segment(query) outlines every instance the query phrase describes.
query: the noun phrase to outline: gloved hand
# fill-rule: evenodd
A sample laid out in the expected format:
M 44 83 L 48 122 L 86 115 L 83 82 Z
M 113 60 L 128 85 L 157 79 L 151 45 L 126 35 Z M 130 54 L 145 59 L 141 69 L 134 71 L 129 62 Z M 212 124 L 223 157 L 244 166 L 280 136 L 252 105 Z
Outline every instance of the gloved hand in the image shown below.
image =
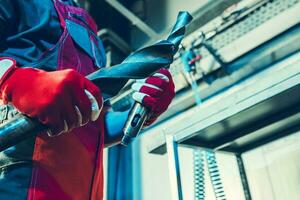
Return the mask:
M 71 69 L 51 72 L 30 68 L 18 68 L 14 62 L 4 75 L 0 80 L 0 96 L 4 103 L 11 103 L 22 113 L 34 118 L 38 118 L 40 122 L 50 127 L 49 135 L 53 136 L 65 132 L 69 131 L 76 127 L 78 127 L 88 123 L 91 118 L 91 102 L 85 92 L 85 90 L 89 91 L 96 99 L 100 108 L 102 108 L 103 102 L 102 96 L 98 88 L 91 82 L 77 72 Z
M 174 87 L 174 83 L 171 75 L 169 71 L 165 69 L 161 69 L 156 73 L 146 79 L 138 80 L 132 85 L 132 89 L 135 91 L 132 96 L 134 100 L 140 103 L 149 109 L 150 111 L 148 118 L 145 123 L 146 126 L 152 124 L 163 112 L 167 110 L 168 107 L 175 95 Z

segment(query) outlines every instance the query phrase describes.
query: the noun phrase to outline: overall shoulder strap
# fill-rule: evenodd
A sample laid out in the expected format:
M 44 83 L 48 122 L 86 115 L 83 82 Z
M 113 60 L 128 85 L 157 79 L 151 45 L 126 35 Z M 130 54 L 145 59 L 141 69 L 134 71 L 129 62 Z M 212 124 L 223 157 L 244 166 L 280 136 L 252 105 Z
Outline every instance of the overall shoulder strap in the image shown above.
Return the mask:
M 59 18 L 61 27 L 64 29 L 66 28 L 66 24 L 65 19 L 63 15 L 63 12 L 66 12 L 64 8 L 65 5 L 60 1 L 62 0 L 52 0 L 53 3 Z

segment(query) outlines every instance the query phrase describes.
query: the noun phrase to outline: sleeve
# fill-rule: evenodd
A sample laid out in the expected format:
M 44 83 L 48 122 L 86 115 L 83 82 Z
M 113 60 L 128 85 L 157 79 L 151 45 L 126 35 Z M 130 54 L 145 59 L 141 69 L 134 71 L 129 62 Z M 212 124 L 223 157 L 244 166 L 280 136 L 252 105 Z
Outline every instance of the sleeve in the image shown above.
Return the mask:
M 106 113 L 104 121 L 105 123 L 105 139 L 104 144 L 105 142 L 105 147 L 113 146 L 114 145 L 120 143 L 121 140 L 123 136 L 123 129 L 128 118 L 129 113 L 131 109 L 130 109 L 127 111 L 119 112 L 109 111 Z
M 17 5 L 17 0 L 0 0 L 0 39 L 1 39 L 0 41 L 2 41 L 7 37 L 9 33 L 12 29 L 12 25 L 14 25 L 16 21 L 16 17 L 17 17 L 15 10 L 15 6 Z
M 13 25 L 15 24 L 16 20 L 15 8 L 13 7 L 17 4 L 17 0 L 0 0 L 0 52 L 2 48 L 3 50 L 3 46 L 7 37 L 8 37 Z M 7 58 L 1 58 L 0 56 L 0 80 L 9 70 L 9 69 L 15 65 L 15 61 L 13 59 Z

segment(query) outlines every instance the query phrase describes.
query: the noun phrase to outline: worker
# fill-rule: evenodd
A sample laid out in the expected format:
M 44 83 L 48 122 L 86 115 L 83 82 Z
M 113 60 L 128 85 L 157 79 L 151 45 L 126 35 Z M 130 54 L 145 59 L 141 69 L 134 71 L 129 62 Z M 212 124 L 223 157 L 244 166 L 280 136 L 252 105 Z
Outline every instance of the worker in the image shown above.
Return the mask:
M 122 128 L 127 118 L 128 111 L 120 113 L 110 112 L 107 106 L 103 105 L 102 90 L 84 77 L 105 65 L 105 52 L 101 41 L 97 36 L 97 26 L 88 13 L 71 0 L 0 0 L 0 97 L 4 104 L 1 111 L 11 109 L 10 105 L 16 107 L 18 111 L 38 120 L 49 127 L 49 130 L 27 139 L 20 143 L 0 153 L 0 199 L 24 200 L 22 199 L 66 200 L 70 199 L 79 200 L 93 199 L 98 200 L 103 198 L 103 173 L 102 166 L 104 146 L 119 142 L 122 136 Z M 152 124 L 162 112 L 166 110 L 174 96 L 174 84 L 168 70 L 164 69 L 144 80 L 140 80 L 133 85 L 134 93 L 133 98 L 148 108 L 150 112 L 146 125 Z M 100 117 L 92 118 L 91 103 L 86 91 L 95 98 L 101 111 Z M 5 121 L 4 117 L 1 121 Z

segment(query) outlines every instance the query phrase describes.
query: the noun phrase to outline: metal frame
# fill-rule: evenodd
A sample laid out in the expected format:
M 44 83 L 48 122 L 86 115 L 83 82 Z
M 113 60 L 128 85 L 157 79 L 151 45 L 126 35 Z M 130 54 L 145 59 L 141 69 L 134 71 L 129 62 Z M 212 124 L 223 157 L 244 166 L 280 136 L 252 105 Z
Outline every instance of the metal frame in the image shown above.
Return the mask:
M 173 199 L 180 200 L 182 199 L 182 190 L 180 172 L 179 160 L 178 149 L 178 144 L 186 147 L 197 148 L 202 147 L 199 143 L 187 143 L 183 141 L 189 137 L 187 129 L 183 132 L 177 129 L 178 133 L 174 135 L 167 135 L 166 137 L 167 151 L 169 164 L 170 174 L 171 187 L 172 191 Z M 256 146 L 249 148 L 243 150 L 238 152 L 236 151 L 231 151 L 223 147 L 230 143 L 225 142 L 224 146 L 219 146 L 220 150 L 221 150 L 233 153 L 236 157 L 237 164 L 239 171 L 240 177 L 246 200 L 252 200 L 251 194 L 244 165 L 242 157 L 242 153 L 262 145 L 278 138 L 280 137 L 275 136 L 270 139 L 270 138 L 265 141 L 261 142 Z M 300 83 L 300 72 L 298 72 L 293 76 L 289 79 L 285 79 L 284 84 L 277 84 L 276 86 L 272 86 L 272 91 L 286 91 L 291 87 Z M 268 120 L 255 125 L 261 128 L 263 128 L 271 122 L 275 122 L 276 123 L 278 119 L 281 119 L 281 114 L 283 117 L 287 115 L 289 116 L 290 112 L 282 113 L 278 115 L 271 116 Z M 291 134 L 299 130 L 300 126 L 298 123 L 292 126 L 288 126 L 288 130 L 284 131 L 280 136 L 281 138 L 287 134 Z M 287 118 L 293 121 L 297 120 L 299 117 L 299 107 L 295 107 L 291 114 L 295 113 L 294 112 L 298 113 Z M 266 90 L 264 90 L 269 98 L 273 96 Z M 249 133 L 257 129 L 247 129 L 246 132 Z M 209 148 L 209 147 L 204 145 L 203 147 Z M 175 130 L 176 126 L 172 128 Z M 182 134 L 184 135 L 180 135 L 179 132 Z M 261 100 L 265 98 L 259 99 Z M 174 132 L 170 130 L 168 131 Z M 181 136 L 185 135 L 185 137 Z
M 106 2 L 118 11 L 125 17 L 129 20 L 130 20 L 132 24 L 136 26 L 142 31 L 152 40 L 159 38 L 159 35 L 149 26 L 145 23 L 139 18 L 129 10 L 116 0 L 106 0 Z
M 170 135 L 166 135 L 165 137 L 167 146 L 168 164 L 169 170 L 169 176 L 171 185 L 172 199 L 175 200 L 183 200 L 183 196 L 181 183 L 180 168 L 179 162 L 178 147 L 178 143 L 174 140 L 174 136 Z
M 178 145 L 194 148 L 205 147 L 212 148 L 208 146 L 202 146 L 198 142 L 194 143 L 186 143 L 187 139 L 200 133 L 198 132 L 189 130 L 202 130 L 219 121 L 218 115 L 220 117 L 232 116 L 230 113 L 239 113 L 243 110 L 247 110 L 248 108 L 266 100 L 267 99 L 274 98 L 275 94 L 281 94 L 287 91 L 292 91 L 289 89 L 299 89 L 300 77 L 300 72 L 297 64 L 300 62 L 300 52 L 286 60 L 282 66 L 281 62 L 267 72 L 271 72 L 275 69 L 276 75 L 273 74 L 274 81 L 266 79 L 265 86 L 262 87 L 266 89 L 261 90 L 258 88 L 252 88 L 251 91 L 256 91 L 256 89 L 262 92 L 256 92 L 254 96 L 248 97 L 245 99 L 235 99 L 239 103 L 234 103 L 227 111 L 223 107 L 221 110 L 222 112 L 226 111 L 222 116 L 217 113 L 211 113 L 214 120 L 208 117 L 206 120 L 200 120 L 194 115 L 193 119 L 195 119 L 198 124 L 194 123 L 195 127 L 190 126 L 180 127 L 176 126 L 168 129 L 172 134 L 176 130 L 175 134 L 166 136 L 167 151 L 169 160 L 170 174 L 170 179 L 172 186 L 173 199 L 182 199 L 182 193 L 178 150 Z M 224 148 L 229 141 L 229 139 L 224 145 L 219 144 L 217 149 L 233 153 L 236 157 L 236 159 L 244 192 L 245 198 L 247 200 L 252 200 L 246 173 L 241 153 L 251 149 L 246 149 L 243 151 L 238 152 L 234 151 L 231 152 Z M 278 115 L 274 115 L 266 119 L 266 121 L 260 123 L 256 123 L 256 128 L 263 128 L 274 122 L 277 123 L 282 118 L 290 119 L 292 122 L 298 119 L 299 113 L 299 106 L 294 108 L 291 112 L 285 112 Z M 287 126 L 291 129 L 288 134 L 292 133 L 299 129 L 299 124 L 295 124 L 292 126 Z M 261 77 L 265 77 L 266 74 L 260 74 L 259 77 L 260 83 L 263 84 Z M 257 129 L 246 129 L 246 133 L 251 133 Z M 272 140 L 268 140 L 258 145 L 262 145 Z M 202 115 L 199 111 L 193 114 Z M 255 83 L 255 78 L 249 83 Z M 286 135 L 286 130 L 281 136 Z M 277 80 L 276 76 L 281 78 Z M 204 110 L 205 112 L 209 112 L 209 110 Z M 181 120 L 181 124 L 185 123 Z M 240 87 L 245 93 L 244 89 Z M 235 131 L 239 133 L 239 130 Z M 223 105 L 224 101 L 222 101 Z
M 181 182 L 180 168 L 179 157 L 178 148 L 179 144 L 180 143 L 176 142 L 174 135 L 166 134 L 165 136 L 167 152 L 168 162 L 169 173 L 169 177 L 171 188 L 171 192 L 172 200 L 183 200 L 183 192 Z M 242 154 L 230 153 L 236 157 L 237 164 L 240 176 L 241 183 L 243 188 L 245 199 L 246 200 L 252 200 L 251 193 L 250 189 L 242 156 Z M 206 148 L 192 146 L 190 145 L 180 145 L 183 147 L 194 149 L 211 150 Z M 227 153 L 229 152 L 225 152 L 223 153 Z M 222 152 L 224 151 L 219 151 Z
M 178 127 L 174 127 L 169 131 L 173 132 L 172 130 L 177 130 L 177 134 L 173 135 L 167 135 L 166 138 L 167 150 L 169 161 L 170 175 L 170 179 L 172 186 L 172 192 L 173 198 L 178 200 L 182 199 L 182 191 L 180 173 L 179 169 L 180 169 L 179 163 L 178 146 L 180 144 L 187 147 L 197 148 L 202 145 L 197 144 L 197 147 L 191 143 L 184 143 L 184 137 L 185 139 L 189 138 L 189 133 L 187 129 L 183 132 L 178 129 Z M 300 53 L 298 53 L 287 62 L 286 62 L 284 67 L 279 65 L 278 66 L 280 67 L 275 69 L 285 69 L 287 77 L 285 78 L 283 82 L 280 82 L 272 86 L 270 91 L 266 90 L 263 90 L 264 94 L 259 94 L 260 98 L 256 99 L 254 104 L 252 104 L 252 100 L 248 98 L 247 101 L 240 101 L 246 103 L 249 99 L 251 103 L 249 105 L 255 105 L 259 102 L 267 98 L 274 97 L 274 91 L 276 94 L 285 91 L 294 86 L 300 83 L 300 73 L 298 69 L 293 65 L 297 64 Z M 244 192 L 245 198 L 247 200 L 252 200 L 251 195 L 243 162 L 242 155 L 240 154 L 248 150 L 241 152 L 236 152 L 232 153 L 236 156 L 237 163 Z M 290 112 L 273 116 L 266 121 L 259 124 L 255 125 L 259 127 L 264 127 L 270 122 L 275 122 L 282 117 L 289 116 Z M 285 75 L 280 71 L 275 70 L 280 76 L 284 77 Z M 299 129 L 299 126 L 293 127 L 291 131 Z M 202 128 L 206 127 L 205 123 L 201 122 L 201 126 Z M 248 108 L 248 107 L 244 105 L 242 110 Z M 295 108 L 292 113 L 300 109 Z M 251 132 L 252 128 L 246 132 L 248 133 Z M 223 149 L 219 146 L 223 151 L 231 152 Z M 292 67 L 288 67 L 288 65 L 294 66 Z M 233 105 L 238 106 L 238 103 Z M 285 131 L 283 135 L 287 134 Z M 267 85 L 271 83 L 269 81 Z M 234 111 L 238 111 L 236 108 Z M 213 113 L 212 113 L 214 115 L 218 115 Z M 261 145 L 265 143 L 260 143 Z M 294 116 L 298 116 L 297 114 Z M 181 136 L 185 135 L 185 137 Z
M 235 154 L 237 162 L 238 170 L 239 168 L 240 177 L 244 192 L 245 198 L 245 200 L 252 200 L 251 193 L 249 186 L 247 177 L 244 165 L 243 159 L 241 154 Z
M 179 158 L 178 149 L 179 143 L 177 143 L 172 135 L 166 135 L 166 143 L 170 145 L 168 146 L 167 144 L 167 152 L 169 164 L 170 174 L 170 181 L 172 186 L 171 189 L 172 194 L 172 198 L 180 200 L 182 199 L 182 188 L 181 183 Z M 252 200 L 251 194 L 244 164 L 242 157 L 242 154 L 229 153 L 236 157 L 237 164 L 240 176 L 241 183 L 243 188 L 245 199 L 246 200 Z M 182 145 L 180 146 L 193 149 L 197 149 L 200 148 L 203 150 L 212 150 L 206 148 L 198 147 L 187 145 Z M 218 151 L 223 153 L 227 153 L 229 152 Z M 171 148 L 173 149 L 169 151 L 170 147 Z M 173 158 L 175 160 L 169 160 Z
M 300 80 L 300 72 L 298 66 L 300 59 L 300 51 L 292 56 L 278 63 L 264 71 L 252 77 L 221 94 L 203 103 L 201 109 L 195 107 L 184 113 L 148 131 L 149 135 L 153 132 L 156 133 L 148 144 L 148 148 L 151 153 L 155 153 L 155 150 L 164 146 L 164 141 L 162 137 L 163 133 L 161 130 L 167 130 L 175 135 L 177 141 L 181 143 L 185 142 L 190 138 L 199 135 L 199 131 L 201 130 L 201 135 L 209 133 L 206 131 L 213 125 L 235 116 L 243 111 L 247 112 L 251 107 L 256 106 L 260 103 L 272 98 L 292 88 L 296 88 Z M 273 110 L 270 106 L 266 112 Z M 222 144 L 218 144 L 218 148 L 222 148 Z M 191 140 L 189 140 L 189 145 L 193 144 Z M 197 143 L 201 146 L 200 141 L 197 141 Z M 215 148 L 208 146 L 203 146 L 209 148 Z M 255 84 L 259 81 L 259 85 Z M 250 96 L 248 94 L 256 94 Z M 274 117 L 280 117 L 280 115 Z

